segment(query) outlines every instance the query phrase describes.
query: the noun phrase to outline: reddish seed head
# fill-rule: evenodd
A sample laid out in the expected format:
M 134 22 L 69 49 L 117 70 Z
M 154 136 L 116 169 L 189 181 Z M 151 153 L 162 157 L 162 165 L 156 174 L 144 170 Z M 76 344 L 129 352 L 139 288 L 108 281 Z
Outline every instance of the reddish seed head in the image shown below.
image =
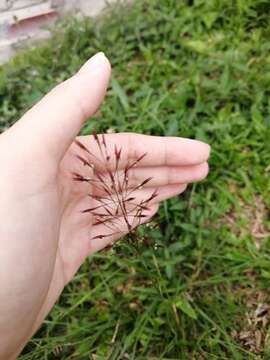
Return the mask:
M 102 239 L 107 237 L 111 235 L 98 235 L 92 238 L 93 240 L 96 239 Z
M 112 212 L 107 208 L 109 207 L 104 207 L 104 209 L 110 216 L 114 216 Z
M 145 185 L 153 179 L 154 178 L 150 177 L 148 178 L 141 183 L 140 186 L 144 186 Z
M 125 200 L 127 202 L 133 201 L 137 198 L 135 197 L 130 197 Z
M 77 139 L 75 139 L 74 142 L 78 147 L 90 154 L 89 150 L 87 149 L 85 145 L 84 145 Z
M 147 203 L 151 201 L 157 197 L 158 195 L 158 193 L 156 189 L 149 198 L 143 201 L 145 202 L 142 203 Z
M 94 207 L 82 210 L 81 212 L 84 213 L 92 212 L 91 213 L 96 210 L 100 208 L 101 207 L 103 206 L 101 205 Z
M 87 182 L 89 181 L 89 179 L 84 177 L 81 175 L 77 173 L 73 172 L 72 175 L 73 175 L 73 179 L 74 181 Z
M 133 231 L 134 227 L 140 224 L 141 220 L 148 216 L 143 212 L 150 210 L 147 204 L 157 197 L 157 191 L 154 191 L 149 197 L 138 202 L 133 193 L 145 186 L 152 180 L 152 176 L 144 180 L 139 185 L 133 186 L 130 184 L 129 171 L 138 165 L 147 154 L 145 153 L 140 156 L 131 163 L 120 167 L 120 161 L 124 150 L 116 145 L 112 146 L 108 146 L 105 134 L 99 135 L 93 132 L 93 137 L 98 149 L 98 155 L 89 151 L 86 146 L 76 139 L 75 144 L 86 153 L 91 156 L 91 160 L 79 154 L 75 155 L 78 160 L 84 165 L 91 167 L 92 170 L 88 178 L 77 173 L 73 173 L 73 178 L 75 181 L 88 182 L 91 187 L 91 192 L 89 195 L 94 202 L 95 200 L 98 204 L 83 210 L 82 213 L 91 213 L 93 217 L 93 225 L 105 227 L 110 230 L 110 234 L 100 234 L 91 239 L 101 239 L 115 235 L 115 234 L 128 233 Z M 111 154 L 109 149 L 113 149 Z M 93 166 L 97 163 L 97 166 Z
M 95 141 L 99 144 L 100 144 L 98 136 L 94 131 L 93 134 Z
M 93 165 L 87 160 L 81 156 L 77 154 L 75 154 L 75 157 L 80 160 L 83 164 L 84 166 L 88 165 L 86 166 L 93 168 Z
M 122 149 L 120 148 L 121 149 L 117 149 L 117 147 L 115 144 L 114 152 L 116 160 L 119 161 L 121 156 L 121 153 Z
M 136 166 L 137 166 L 137 164 L 148 154 L 146 153 L 145 153 L 142 155 L 137 159 L 130 165 L 128 166 L 128 170 Z
M 106 135 L 102 134 L 102 144 L 106 149 L 106 143 L 105 136 Z

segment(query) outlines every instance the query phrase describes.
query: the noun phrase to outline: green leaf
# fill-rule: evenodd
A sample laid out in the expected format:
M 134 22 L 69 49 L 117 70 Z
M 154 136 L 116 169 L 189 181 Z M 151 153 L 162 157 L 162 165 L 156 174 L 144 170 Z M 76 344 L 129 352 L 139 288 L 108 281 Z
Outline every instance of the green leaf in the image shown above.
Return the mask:
M 197 315 L 186 298 L 182 297 L 175 303 L 176 308 L 180 310 L 191 318 L 193 319 L 197 319 Z
M 258 107 L 254 104 L 253 103 L 251 110 L 252 119 L 254 124 L 255 129 L 260 133 L 261 132 L 265 131 L 265 121 L 263 116 Z
M 219 13 L 215 12 L 210 12 L 206 13 L 203 17 L 203 20 L 205 24 L 208 29 L 211 29 L 212 26 L 218 17 L 219 15 Z
M 128 98 L 124 90 L 120 85 L 116 79 L 114 78 L 112 78 L 112 89 L 115 94 L 119 99 L 119 100 L 125 111 L 129 111 L 130 109 Z
M 169 123 L 168 129 L 166 130 L 165 135 L 168 136 L 176 136 L 178 135 L 178 131 L 179 125 L 177 119 L 172 119 Z
M 187 40 L 189 41 L 184 41 L 184 45 L 185 45 L 192 50 L 196 52 L 204 54 L 209 52 L 209 43 L 208 45 L 205 41 L 199 40 Z

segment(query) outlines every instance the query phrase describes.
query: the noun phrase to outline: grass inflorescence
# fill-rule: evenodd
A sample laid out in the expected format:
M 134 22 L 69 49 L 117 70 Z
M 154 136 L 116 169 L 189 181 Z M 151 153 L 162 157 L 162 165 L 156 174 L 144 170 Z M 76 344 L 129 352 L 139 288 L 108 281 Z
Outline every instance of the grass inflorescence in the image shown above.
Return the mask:
M 90 151 L 88 147 L 83 144 L 78 140 L 75 140 L 75 144 L 83 151 L 83 155 L 76 154 L 77 159 L 90 170 L 90 176 L 86 177 L 78 173 L 73 173 L 73 177 L 74 181 L 90 183 L 91 188 L 91 192 L 87 195 L 95 201 L 96 205 L 83 210 L 82 213 L 91 213 L 95 219 L 91 226 L 102 225 L 110 231 L 105 234 L 101 233 L 93 237 L 92 240 L 105 238 L 115 236 L 121 236 L 129 234 L 129 238 L 136 227 L 140 225 L 143 219 L 147 217 L 146 213 L 149 209 L 149 204 L 157 197 L 158 193 L 157 189 L 149 196 L 143 199 L 137 200 L 136 191 L 141 190 L 152 180 L 152 177 L 148 177 L 141 182 L 135 185 L 131 185 L 130 180 L 130 173 L 148 154 L 144 153 L 135 159 L 126 163 L 121 171 L 120 167 L 122 148 L 114 145 L 112 151 L 107 145 L 105 134 L 98 135 L 94 132 L 93 139 L 96 144 L 99 151 L 98 155 Z M 136 235 L 132 238 L 136 241 Z

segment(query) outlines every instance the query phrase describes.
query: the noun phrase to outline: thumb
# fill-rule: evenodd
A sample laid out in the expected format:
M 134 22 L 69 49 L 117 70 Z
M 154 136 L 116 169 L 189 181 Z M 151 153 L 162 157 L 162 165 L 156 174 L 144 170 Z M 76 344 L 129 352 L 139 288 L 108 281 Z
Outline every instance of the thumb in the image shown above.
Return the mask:
M 110 77 L 111 68 L 108 60 L 103 53 L 98 53 L 87 61 L 77 73 L 69 79 L 58 85 L 25 114 L 11 129 L 16 131 L 16 139 L 24 143 L 24 148 L 29 147 L 30 153 L 41 148 L 58 159 L 61 159 L 77 134 L 87 118 L 95 113 L 104 97 Z

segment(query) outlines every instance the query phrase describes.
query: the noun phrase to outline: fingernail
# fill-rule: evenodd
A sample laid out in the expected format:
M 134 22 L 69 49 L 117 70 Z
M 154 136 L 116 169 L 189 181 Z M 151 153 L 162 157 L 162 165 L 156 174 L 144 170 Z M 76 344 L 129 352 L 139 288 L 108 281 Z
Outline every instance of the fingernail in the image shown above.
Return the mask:
M 99 52 L 89 59 L 81 68 L 78 73 L 79 74 L 85 73 L 90 71 L 92 72 L 100 68 L 104 67 L 105 64 L 109 64 L 109 62 L 104 53 L 103 52 Z
M 211 146 L 209 144 L 205 144 L 207 145 L 208 157 L 209 158 L 211 154 Z

